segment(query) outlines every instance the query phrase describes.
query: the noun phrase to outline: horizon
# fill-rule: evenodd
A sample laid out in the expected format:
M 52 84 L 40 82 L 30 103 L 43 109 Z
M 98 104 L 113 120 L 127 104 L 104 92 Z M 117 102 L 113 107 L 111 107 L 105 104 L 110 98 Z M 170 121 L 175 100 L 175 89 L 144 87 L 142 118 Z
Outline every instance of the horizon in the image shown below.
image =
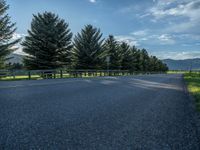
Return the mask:
M 163 60 L 178 60 L 176 61 L 181 60 L 193 60 L 200 59 L 200 57 L 195 57 L 193 58 L 188 58 L 184 59 L 186 58 L 182 59 L 174 59 L 170 58 L 160 59 Z M 13 54 L 20 55 L 21 56 L 23 56 L 26 55 L 20 52 L 16 52 L 18 53 L 14 52 Z
M 34 0 L 24 1 L 26 0 L 17 1 L 8 0 L 6 1 L 10 6 L 8 13 L 12 21 L 16 22 L 17 30 L 13 38 L 23 37 L 27 34 L 27 30 L 30 29 L 30 26 L 33 14 L 41 13 L 45 11 L 50 11 L 58 15 L 68 23 L 74 35 L 82 29 L 87 24 L 91 24 L 100 29 L 103 34 L 103 38 L 107 38 L 110 34 L 114 35 L 117 40 L 121 41 L 125 41 L 131 45 L 134 45 L 139 48 L 146 48 L 150 55 L 154 55 L 161 59 L 173 59 L 177 60 L 182 59 L 187 59 L 200 58 L 200 36 L 198 28 L 200 24 L 200 16 L 198 15 L 200 12 L 200 0 L 182 0 L 178 1 L 174 0 L 165 1 L 159 0 L 150 0 L 152 1 L 142 0 L 138 1 L 126 0 L 124 2 L 109 0 L 111 1 L 101 0 L 96 0 L 68 1 L 60 0 L 60 2 L 43 0 L 35 2 Z M 15 53 L 21 53 L 21 46 L 18 45 L 20 49 Z

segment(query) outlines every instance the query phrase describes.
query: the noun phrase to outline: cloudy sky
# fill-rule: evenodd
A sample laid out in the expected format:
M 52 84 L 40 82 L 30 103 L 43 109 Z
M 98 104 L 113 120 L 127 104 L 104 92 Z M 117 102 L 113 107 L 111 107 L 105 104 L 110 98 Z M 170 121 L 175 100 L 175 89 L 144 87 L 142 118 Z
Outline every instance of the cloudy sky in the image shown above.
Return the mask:
M 39 13 L 37 12 L 51 11 L 57 14 L 68 22 L 72 31 L 76 34 L 78 32 L 87 24 L 92 24 L 97 27 L 103 32 L 105 39 L 109 34 L 113 34 L 118 40 L 122 40 L 138 47 L 147 49 L 150 54 L 155 55 L 162 59 L 167 58 L 177 59 L 194 58 L 200 57 L 200 0 L 7 0 L 7 2 L 10 6 L 8 13 L 12 17 L 12 21 L 16 22 L 18 28 L 14 38 L 21 37 L 27 34 L 27 29 L 29 29 L 32 18 L 32 14 Z

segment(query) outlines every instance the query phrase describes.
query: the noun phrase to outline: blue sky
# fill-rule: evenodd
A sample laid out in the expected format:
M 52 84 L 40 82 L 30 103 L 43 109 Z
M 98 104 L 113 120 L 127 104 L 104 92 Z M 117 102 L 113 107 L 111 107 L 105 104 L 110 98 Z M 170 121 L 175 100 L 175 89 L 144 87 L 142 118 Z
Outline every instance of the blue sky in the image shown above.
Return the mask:
M 177 59 L 194 58 L 200 57 L 200 0 L 7 0 L 7 3 L 11 6 L 8 12 L 13 21 L 17 23 L 17 31 L 13 38 L 22 37 L 27 34 L 27 30 L 29 29 L 32 18 L 32 14 L 40 13 L 46 11 L 51 11 L 57 14 L 68 22 L 72 31 L 75 34 L 81 30 L 86 24 L 91 24 L 101 29 L 105 38 L 110 34 L 112 34 L 120 41 L 125 41 L 132 45 L 136 45 L 138 47 L 147 49 L 150 54 L 155 55 L 162 59 L 167 58 Z M 17 51 L 20 52 L 21 48 Z

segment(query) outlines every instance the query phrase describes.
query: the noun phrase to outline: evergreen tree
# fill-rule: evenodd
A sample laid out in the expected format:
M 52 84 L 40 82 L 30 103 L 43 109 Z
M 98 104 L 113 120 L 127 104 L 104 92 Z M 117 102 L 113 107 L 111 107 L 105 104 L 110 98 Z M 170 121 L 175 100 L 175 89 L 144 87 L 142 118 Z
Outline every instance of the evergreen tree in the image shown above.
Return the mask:
M 157 59 L 155 56 L 151 56 L 150 59 L 149 63 L 150 67 L 149 66 L 149 71 L 156 71 L 156 67 Z
M 136 71 L 143 71 L 143 55 L 141 54 L 141 50 L 139 49 L 137 49 L 135 55 L 136 62 L 135 60 L 136 64 Z
M 8 63 L 7 65 L 6 63 L 6 68 L 8 68 L 10 70 L 19 70 L 23 69 L 23 64 L 19 63 Z
M 142 66 L 143 69 L 140 71 L 148 71 L 149 69 L 149 56 L 147 51 L 145 50 L 147 49 L 142 49 L 141 51 L 142 63 L 143 68 Z
M 162 63 L 162 70 L 160 71 L 165 71 L 165 72 L 169 70 L 168 66 L 166 65 L 168 64 Z
M 155 56 L 151 56 L 150 59 L 150 64 L 149 62 L 150 66 L 150 71 L 168 71 L 168 68 L 166 64 L 165 64 L 160 60 L 156 57 Z
M 110 57 L 109 68 L 112 69 L 120 69 L 121 63 L 121 58 L 120 47 L 118 43 L 115 39 L 113 35 L 109 35 L 108 39 L 105 42 L 103 48 L 103 53 L 102 53 L 104 61 L 105 62 L 106 57 Z
M 130 63 L 131 65 L 131 69 L 130 67 L 131 71 L 138 71 L 138 62 L 139 60 L 138 55 L 138 51 L 136 47 L 135 46 L 131 46 L 133 47 L 129 50 L 131 50 L 132 59 Z
M 16 49 L 12 47 L 20 41 L 20 39 L 15 40 L 11 40 L 13 36 L 13 33 L 16 31 L 15 24 L 10 22 L 10 18 L 6 12 L 9 8 L 8 4 L 7 6 L 4 0 L 0 0 L 0 68 L 3 68 L 6 60 L 9 59 L 8 56 L 10 54 Z
M 124 70 L 131 70 L 132 68 L 133 57 L 132 53 L 130 49 L 130 47 L 127 43 L 123 42 L 122 43 L 120 46 L 121 56 L 121 69 Z
M 102 38 L 102 34 L 99 29 L 96 28 L 91 25 L 86 25 L 84 29 L 82 29 L 81 33 L 79 33 L 75 36 L 74 40 L 73 59 L 74 65 L 76 69 L 97 69 L 101 67 L 102 63 L 100 57 L 100 55 L 102 51 L 102 46 L 103 42 Z
M 160 60 L 158 60 L 157 65 L 158 67 L 157 71 L 167 71 L 168 69 L 167 65 L 165 64 Z
M 50 12 L 46 12 L 42 14 L 38 13 L 37 15 L 33 15 L 33 19 L 31 24 L 31 28 L 28 32 L 28 36 L 25 37 L 25 41 L 22 43 L 23 47 L 23 51 L 28 54 L 24 59 L 24 63 L 27 69 L 54 69 L 67 66 L 69 65 L 71 58 L 70 59 L 71 55 L 72 43 L 71 45 L 72 34 L 68 24 L 62 19 L 61 19 L 56 15 Z

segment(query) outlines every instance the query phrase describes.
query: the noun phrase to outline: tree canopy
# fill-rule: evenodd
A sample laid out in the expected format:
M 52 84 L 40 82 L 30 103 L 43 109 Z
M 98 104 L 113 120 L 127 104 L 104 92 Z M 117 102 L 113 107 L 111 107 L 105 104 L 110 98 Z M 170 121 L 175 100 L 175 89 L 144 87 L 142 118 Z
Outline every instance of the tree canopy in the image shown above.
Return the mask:
M 75 36 L 74 41 L 73 57 L 74 67 L 77 69 L 95 69 L 100 68 L 101 64 L 100 53 L 101 55 L 102 49 L 103 40 L 102 38 L 102 34 L 100 30 L 96 28 L 91 25 L 86 25 L 84 29 L 82 29 L 81 33 L 79 33 Z
M 10 18 L 6 12 L 9 8 L 9 7 L 4 0 L 0 0 L 0 68 L 3 68 L 5 64 L 5 61 L 10 58 L 8 58 L 9 54 L 10 54 L 17 49 L 16 48 L 12 47 L 20 41 L 20 39 L 12 39 L 13 37 L 13 35 L 16 30 L 15 23 L 11 23 Z
M 24 42 L 22 43 L 23 47 L 23 51 L 28 54 L 24 59 L 25 66 L 29 69 L 52 69 L 61 68 L 70 64 L 71 58 L 71 53 L 72 45 L 71 41 L 72 37 L 72 33 L 70 29 L 69 30 L 69 25 L 62 19 L 61 19 L 56 15 L 50 12 L 46 12 L 42 14 L 38 13 L 38 14 L 33 16 L 33 19 L 31 24 L 31 28 L 28 32 L 28 36 L 26 36 Z
M 114 37 L 113 35 L 109 35 L 109 36 L 105 41 L 103 46 L 103 50 L 101 56 L 103 57 L 101 57 L 103 61 L 104 62 L 105 62 L 104 67 L 104 69 L 106 65 L 107 65 L 105 61 L 108 56 L 110 59 L 109 65 L 109 69 L 120 69 L 121 58 L 120 47 L 118 43 Z
M 117 41 L 113 35 L 109 35 L 107 39 L 102 39 L 103 35 L 99 29 L 89 24 L 84 27 L 74 38 L 72 43 L 72 33 L 70 29 L 68 24 L 62 19 L 53 13 L 49 12 L 44 12 L 46 13 L 34 15 L 31 25 L 31 29 L 28 32 L 28 36 L 26 36 L 24 42 L 22 43 L 23 47 L 23 51 L 27 54 L 24 60 L 25 67 L 29 69 L 54 69 L 66 67 L 72 69 L 104 69 L 108 68 L 114 70 L 119 70 L 142 71 L 146 72 L 151 71 L 165 71 L 169 68 L 164 64 L 157 57 L 149 55 L 146 49 L 139 49 L 134 46 L 122 41 Z M 109 56 L 109 64 L 107 61 Z

